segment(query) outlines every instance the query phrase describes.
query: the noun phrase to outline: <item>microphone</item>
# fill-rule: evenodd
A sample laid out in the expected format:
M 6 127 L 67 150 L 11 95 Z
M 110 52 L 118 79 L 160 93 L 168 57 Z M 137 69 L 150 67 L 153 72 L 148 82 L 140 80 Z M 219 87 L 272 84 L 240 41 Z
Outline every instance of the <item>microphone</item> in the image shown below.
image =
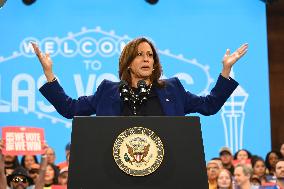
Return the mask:
M 128 84 L 126 81 L 122 80 L 121 79 L 119 86 L 120 97 L 123 102 L 126 103 L 124 102 L 129 102 L 130 97 L 130 93 L 129 89 Z
M 147 101 L 147 98 L 148 94 L 146 82 L 144 80 L 140 80 L 137 82 L 138 92 L 138 96 L 140 100 L 140 104 L 141 104 L 146 101 Z

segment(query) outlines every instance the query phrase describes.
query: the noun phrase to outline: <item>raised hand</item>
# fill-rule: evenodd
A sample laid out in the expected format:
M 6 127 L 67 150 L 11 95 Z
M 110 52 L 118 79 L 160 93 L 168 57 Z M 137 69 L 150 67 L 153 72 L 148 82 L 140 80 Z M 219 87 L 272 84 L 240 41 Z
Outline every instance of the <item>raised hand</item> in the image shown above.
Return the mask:
M 240 47 L 234 52 L 231 55 L 230 53 L 230 49 L 227 49 L 222 61 L 223 65 L 222 76 L 228 78 L 232 67 L 241 57 L 245 55 L 248 49 L 248 43 L 244 44 Z
M 3 156 L 2 151 L 4 148 L 4 141 L 0 139 L 0 189 L 6 189 L 7 187 L 7 182 L 5 173 L 5 169 L 4 154 Z
M 47 143 L 46 144 L 46 140 L 43 144 L 43 148 L 42 146 L 43 150 L 43 154 L 41 155 L 47 155 L 47 151 L 49 147 Z
M 49 53 L 42 53 L 37 44 L 33 42 L 31 42 L 32 45 L 36 55 L 37 55 L 38 58 L 41 64 L 45 75 L 48 82 L 51 82 L 54 78 L 55 77 L 53 73 L 52 67 L 53 63 L 50 57 Z
M 0 139 L 0 155 L 2 155 L 2 149 L 4 149 L 4 141 Z

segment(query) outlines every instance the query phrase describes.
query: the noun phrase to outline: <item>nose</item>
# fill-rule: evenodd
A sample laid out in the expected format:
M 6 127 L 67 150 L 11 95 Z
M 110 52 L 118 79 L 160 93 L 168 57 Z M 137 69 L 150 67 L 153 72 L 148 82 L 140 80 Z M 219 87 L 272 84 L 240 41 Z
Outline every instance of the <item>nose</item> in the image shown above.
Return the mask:
M 143 54 L 143 58 L 144 62 L 149 62 L 149 57 L 146 53 L 144 56 Z

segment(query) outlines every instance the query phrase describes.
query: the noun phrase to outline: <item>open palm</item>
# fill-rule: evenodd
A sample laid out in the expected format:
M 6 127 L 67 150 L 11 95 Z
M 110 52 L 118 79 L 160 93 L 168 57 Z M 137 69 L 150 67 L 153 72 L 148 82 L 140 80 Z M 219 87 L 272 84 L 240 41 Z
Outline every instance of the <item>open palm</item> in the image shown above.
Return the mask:
M 228 48 L 223 58 L 223 66 L 227 68 L 231 68 L 235 63 L 236 61 L 246 54 L 246 53 L 248 49 L 248 44 L 246 44 L 248 43 L 244 44 L 235 51 L 234 53 L 230 54 L 230 50 Z
M 52 61 L 49 54 L 47 53 L 42 53 L 39 48 L 37 44 L 32 42 L 33 43 L 31 43 L 35 52 L 35 53 L 37 56 L 41 64 L 45 75 L 48 81 L 51 81 L 54 77 L 54 75 L 52 69 L 53 62 Z

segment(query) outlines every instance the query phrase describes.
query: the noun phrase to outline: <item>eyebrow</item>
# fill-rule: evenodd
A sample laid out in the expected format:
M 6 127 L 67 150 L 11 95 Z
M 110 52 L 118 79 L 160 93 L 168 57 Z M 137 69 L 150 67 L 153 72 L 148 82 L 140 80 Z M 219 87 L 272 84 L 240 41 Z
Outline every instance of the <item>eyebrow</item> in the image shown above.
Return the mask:
M 145 52 L 142 50 L 138 50 L 138 52 Z M 146 52 L 154 52 L 150 50 L 149 50 L 147 51 Z

